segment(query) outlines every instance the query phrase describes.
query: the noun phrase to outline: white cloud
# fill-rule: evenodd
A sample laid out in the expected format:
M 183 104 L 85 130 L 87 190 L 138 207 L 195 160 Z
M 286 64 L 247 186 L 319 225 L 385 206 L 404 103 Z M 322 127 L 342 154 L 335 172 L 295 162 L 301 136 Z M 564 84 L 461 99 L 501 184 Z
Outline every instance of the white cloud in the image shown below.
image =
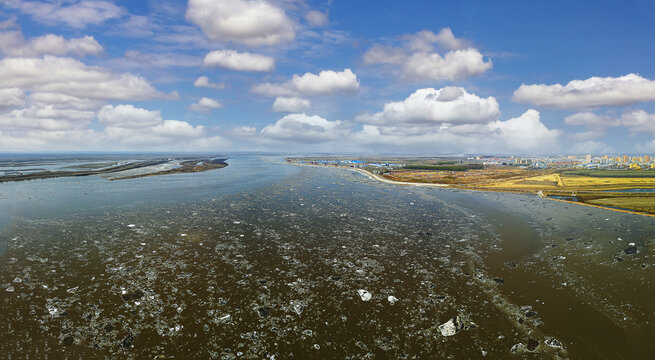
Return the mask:
M 261 130 L 261 134 L 266 138 L 283 141 L 299 143 L 318 143 L 337 139 L 344 136 L 348 133 L 342 126 L 341 121 L 329 121 L 321 117 L 315 115 L 309 116 L 303 113 L 298 114 L 290 114 L 280 119 L 274 124 L 268 125 Z
M 211 88 L 219 90 L 223 89 L 226 87 L 225 83 L 215 83 L 211 82 L 207 76 L 200 76 L 195 80 L 194 85 L 196 87 L 202 87 Z
M 328 25 L 329 21 L 327 13 L 320 12 L 320 11 L 313 10 L 308 12 L 305 15 L 305 19 L 310 26 L 315 27 L 322 27 Z
M 548 129 L 540 120 L 540 115 L 538 111 L 531 109 L 520 116 L 506 121 L 496 121 L 489 125 L 492 141 L 496 143 L 496 147 L 504 147 L 509 150 L 524 153 L 537 150 L 552 153 L 557 152 L 553 147 L 557 142 L 561 131 Z
M 417 34 L 405 36 L 409 43 L 409 48 L 414 51 L 428 52 L 433 50 L 433 44 L 436 44 L 447 50 L 457 50 L 470 47 L 469 42 L 463 39 L 456 38 L 450 28 L 442 28 L 438 34 L 434 34 L 432 31 L 424 30 L 417 33 Z
M 586 126 L 592 128 L 604 128 L 614 126 L 618 126 L 620 123 L 615 117 L 607 115 L 599 115 L 595 113 L 591 112 L 579 112 L 564 118 L 564 122 L 566 125 L 577 126 Z
M 97 55 L 103 52 L 102 46 L 91 36 L 86 36 L 79 38 L 66 39 L 59 35 L 49 34 L 31 39 L 27 42 L 20 31 L 8 31 L 0 33 L 0 50 L 7 55 L 15 57 L 38 57 L 45 54 L 56 55 L 65 55 L 70 54 L 79 56 L 88 55 Z
M 430 125 L 411 127 L 380 126 L 367 124 L 363 125 L 363 129 L 353 135 L 353 141 L 368 148 L 377 147 L 386 151 L 407 152 L 433 152 L 454 154 L 459 153 L 555 153 L 559 151 L 559 145 L 558 140 L 561 134 L 558 130 L 550 130 L 541 122 L 539 113 L 535 110 L 529 110 L 521 116 L 505 121 L 494 121 L 484 124 L 468 124 L 452 126 L 442 126 Z
M 272 111 L 277 112 L 290 112 L 299 113 L 303 112 L 307 110 L 311 107 L 311 100 L 295 97 L 277 97 L 274 102 L 272 107 Z
M 577 109 L 592 108 L 604 106 L 623 106 L 640 102 L 655 101 L 655 81 L 647 79 L 635 74 L 629 74 L 621 77 L 594 77 L 584 80 L 573 80 L 565 85 L 558 84 L 550 85 L 543 84 L 535 85 L 527 85 L 523 84 L 514 92 L 513 99 L 515 101 L 541 106 L 564 109 Z
M 6 130 L 11 129 L 55 130 L 85 129 L 94 118 L 95 112 L 91 111 L 80 110 L 72 108 L 58 108 L 52 105 L 44 105 L 42 106 L 34 105 L 29 107 L 21 109 L 14 109 L 7 113 L 0 114 L 0 129 Z
M 186 18 L 201 27 L 207 37 L 212 40 L 225 42 L 230 41 L 253 46 L 274 45 L 293 40 L 296 35 L 291 21 L 282 9 L 264 0 L 223 0 L 219 1 L 209 0 L 189 0 Z
M 255 127 L 247 126 L 239 126 L 241 127 L 237 127 L 230 130 L 230 134 L 239 137 L 248 137 L 253 136 L 257 134 L 257 130 Z
M 24 14 L 28 14 L 38 21 L 50 25 L 63 24 L 75 28 L 83 28 L 90 24 L 95 25 L 103 23 L 110 19 L 119 18 L 125 15 L 126 11 L 112 2 L 99 0 L 55 2 L 27 1 L 14 0 L 4 0 L 3 4 L 15 9 Z
M 132 105 L 128 104 L 126 105 L 116 105 L 118 106 L 107 105 L 103 106 L 97 115 L 99 123 L 108 127 L 135 128 L 141 128 L 153 126 L 161 123 L 162 121 L 160 111 L 152 111 L 135 107 Z
M 190 108 L 193 111 L 203 113 L 209 113 L 211 110 L 221 108 L 222 104 L 216 100 L 205 97 L 202 97 L 198 102 L 191 105 Z
M 637 109 L 624 112 L 621 116 L 620 120 L 621 124 L 629 129 L 630 133 L 634 135 L 646 133 L 655 136 L 655 114 L 651 114 L 644 111 L 644 110 Z
M 497 119 L 500 114 L 499 105 L 494 97 L 481 98 L 474 94 L 468 93 L 465 89 L 457 87 L 445 87 L 441 89 L 427 88 L 417 90 L 403 101 L 386 103 L 382 111 L 374 114 L 365 114 L 358 117 L 358 121 L 370 124 L 399 126 L 414 125 L 439 125 L 444 123 L 455 124 L 463 124 L 486 123 Z
M 273 70 L 275 66 L 275 60 L 273 57 L 247 52 L 240 53 L 233 50 L 218 50 L 208 53 L 205 57 L 203 63 L 204 67 L 219 67 L 232 70 L 241 71 L 267 72 Z
M 359 87 L 359 81 L 356 75 L 349 69 L 345 69 L 340 72 L 329 70 L 322 71 L 318 74 L 308 73 L 301 75 L 294 74 L 293 78 L 282 84 L 266 83 L 259 84 L 253 87 L 252 92 L 259 94 L 272 97 L 285 96 L 304 96 L 327 95 L 342 92 L 351 92 L 356 91 Z
M 17 88 L 6 88 L 4 89 L 0 89 L 0 111 L 3 110 L 18 107 L 24 105 L 25 101 L 25 94 L 21 89 Z
M 432 79 L 433 80 L 457 80 L 481 74 L 492 68 L 491 60 L 485 62 L 482 55 L 477 49 L 470 48 L 461 50 L 449 51 L 443 57 L 437 53 L 415 53 L 408 57 L 403 65 L 403 70 L 405 75 L 414 80 Z
M 140 100 L 164 97 L 164 95 L 151 86 L 146 80 L 141 77 L 127 73 L 117 74 L 101 67 L 93 66 L 88 66 L 74 59 L 48 56 L 41 58 L 5 58 L 0 61 L 0 88 L 10 88 L 17 87 L 26 91 L 56 93 L 90 99 L 119 100 L 125 99 L 134 100 Z
M 409 81 L 416 81 L 435 80 L 440 81 L 447 80 L 451 81 L 465 78 L 481 74 L 492 68 L 491 60 L 486 61 L 479 51 L 469 45 L 468 41 L 461 39 L 457 39 L 449 28 L 443 28 L 437 35 L 429 31 L 422 31 L 414 35 L 403 35 L 404 42 L 402 47 L 395 47 L 376 44 L 363 55 L 364 64 L 383 64 L 399 66 L 402 76 Z M 435 45 L 446 51 L 443 55 L 435 50 Z

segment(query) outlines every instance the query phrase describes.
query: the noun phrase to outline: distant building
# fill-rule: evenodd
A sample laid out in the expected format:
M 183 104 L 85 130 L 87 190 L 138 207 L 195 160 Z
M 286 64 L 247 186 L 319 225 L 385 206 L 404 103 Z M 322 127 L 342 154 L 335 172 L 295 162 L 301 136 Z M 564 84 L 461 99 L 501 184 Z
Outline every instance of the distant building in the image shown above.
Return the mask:
M 591 163 L 592 161 L 592 157 L 589 153 L 587 156 L 586 154 L 585 162 L 587 163 Z
M 623 163 L 627 163 L 629 162 L 629 158 L 628 155 L 623 155 L 622 160 Z
M 646 163 L 650 163 L 650 156 L 648 155 L 644 155 L 643 160 Z

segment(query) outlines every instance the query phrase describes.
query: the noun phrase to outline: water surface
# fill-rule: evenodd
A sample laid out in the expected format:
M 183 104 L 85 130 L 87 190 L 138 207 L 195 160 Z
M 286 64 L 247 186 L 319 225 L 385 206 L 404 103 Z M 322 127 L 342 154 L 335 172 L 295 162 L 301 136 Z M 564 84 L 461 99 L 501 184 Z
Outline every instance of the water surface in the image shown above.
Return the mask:
M 41 357 L 45 354 L 66 354 L 71 358 L 215 358 L 219 359 L 398 358 L 507 358 L 521 353 L 533 358 L 646 358 L 655 351 L 652 253 L 655 248 L 655 226 L 650 218 L 539 199 L 535 196 L 450 190 L 383 184 L 347 170 L 291 166 L 274 159 L 244 156 L 230 158 L 228 168 L 214 171 L 111 182 L 99 178 L 59 179 L 0 185 L 3 219 L 0 235 L 8 244 L 0 273 L 0 303 L 8 315 L 0 326 L 0 350 L 14 358 Z M 447 337 L 439 326 L 457 317 L 457 334 Z

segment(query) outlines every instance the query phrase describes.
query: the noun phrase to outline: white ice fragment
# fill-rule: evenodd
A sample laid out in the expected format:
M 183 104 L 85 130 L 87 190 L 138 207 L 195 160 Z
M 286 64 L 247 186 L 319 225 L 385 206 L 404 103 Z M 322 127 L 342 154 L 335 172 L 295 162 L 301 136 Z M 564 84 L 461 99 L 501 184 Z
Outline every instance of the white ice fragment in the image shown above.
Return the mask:
M 71 293 L 69 294 L 75 293 L 75 292 L 78 288 L 79 287 L 75 287 L 67 289 L 67 293 Z
M 234 224 L 239 224 L 242 222 L 240 221 L 233 221 Z
M 137 225 L 133 224 L 128 224 L 127 227 L 132 228 L 133 228 Z
M 629 243 L 629 246 L 635 246 L 635 244 L 636 243 L 633 242 Z
M 54 305 L 50 304 L 47 304 L 46 306 L 48 311 L 52 317 L 59 313 L 59 309 L 57 309 Z
M 185 233 L 180 234 L 181 237 L 185 237 L 188 235 Z
M 15 290 L 13 286 L 10 286 L 6 288 L 6 291 L 9 292 L 14 292 L 14 290 Z
M 22 279 L 20 277 L 16 277 L 13 281 L 15 283 L 22 283 Z
M 139 244 L 142 246 L 145 246 L 147 244 L 143 242 Z
M 370 292 L 364 289 L 360 289 L 357 291 L 362 301 L 367 301 L 371 300 L 372 296 Z
M 465 320 L 459 316 L 455 316 L 445 323 L 441 324 L 438 328 L 443 336 L 452 336 L 465 329 L 469 329 L 465 323 Z
M 389 296 L 388 297 L 388 302 L 392 305 L 399 300 L 395 297 L 396 296 L 391 295 Z
M 135 301 L 134 304 L 134 305 L 138 305 L 136 306 L 140 305 L 140 302 L 139 301 Z

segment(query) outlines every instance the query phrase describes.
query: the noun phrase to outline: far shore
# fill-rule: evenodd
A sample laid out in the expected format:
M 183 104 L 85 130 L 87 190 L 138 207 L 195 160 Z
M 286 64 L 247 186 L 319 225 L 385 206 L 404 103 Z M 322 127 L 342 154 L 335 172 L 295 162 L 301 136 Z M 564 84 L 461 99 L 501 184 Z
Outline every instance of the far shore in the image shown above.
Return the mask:
M 301 166 L 317 167 L 322 168 L 335 168 L 344 170 L 348 170 L 359 173 L 371 179 L 387 184 L 409 186 L 425 187 L 446 188 L 485 192 L 521 193 L 522 194 L 533 194 L 537 197 L 537 191 L 517 189 L 486 188 L 478 187 L 468 187 L 460 185 L 432 183 L 424 183 L 389 180 L 364 169 L 358 168 L 339 166 L 332 166 L 308 164 L 303 164 L 295 162 L 294 164 Z M 651 217 L 655 217 L 655 214 L 644 211 L 639 211 L 631 209 L 606 206 L 591 204 L 581 201 L 575 201 L 555 198 L 548 196 L 542 197 L 547 200 L 556 201 L 602 209 Z M 639 196 L 653 198 L 655 199 L 655 194 L 651 195 L 653 196 L 632 194 L 630 196 L 635 197 Z M 598 192 L 590 191 L 584 193 L 588 195 Z
M 109 167 L 99 168 L 97 163 L 90 163 L 66 168 L 70 170 L 56 171 L 42 171 L 23 174 L 19 173 L 15 175 L 6 175 L 0 176 L 0 183 L 8 182 L 49 179 L 65 177 L 79 177 L 95 175 L 107 177 L 110 180 L 120 180 L 171 174 L 200 172 L 222 168 L 228 166 L 225 158 L 216 159 L 198 158 L 184 158 L 180 160 L 162 159 L 133 161 L 125 164 L 105 163 Z

